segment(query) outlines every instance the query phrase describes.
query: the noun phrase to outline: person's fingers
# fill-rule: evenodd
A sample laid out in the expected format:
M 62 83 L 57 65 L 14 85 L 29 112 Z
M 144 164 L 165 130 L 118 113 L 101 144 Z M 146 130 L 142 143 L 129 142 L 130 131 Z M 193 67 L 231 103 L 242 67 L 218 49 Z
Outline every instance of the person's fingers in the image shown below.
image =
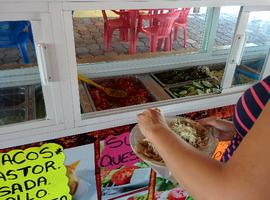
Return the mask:
M 150 111 L 152 115 L 152 116 L 159 117 L 160 117 L 161 113 L 159 109 L 157 108 L 153 108 L 155 109 L 151 109 Z
M 162 114 L 158 108 L 153 108 L 151 109 L 147 109 L 141 113 L 137 115 L 138 121 L 139 123 L 142 122 L 148 121 L 150 124 L 150 122 L 155 123 L 157 123 L 161 121 L 159 120 L 163 118 Z
M 153 110 L 160 113 L 161 112 L 159 108 L 152 108 L 152 110 Z
M 139 123 L 145 123 L 146 121 L 150 122 L 148 121 L 151 120 L 152 116 L 151 118 L 151 114 L 149 114 L 149 112 L 144 111 L 144 112 L 137 115 L 138 124 Z
M 148 113 L 152 113 L 148 110 L 144 110 L 143 112 L 138 114 L 137 116 L 148 116 L 150 114 Z
M 143 113 L 139 113 L 137 116 L 137 119 L 140 119 L 145 116 L 144 115 Z

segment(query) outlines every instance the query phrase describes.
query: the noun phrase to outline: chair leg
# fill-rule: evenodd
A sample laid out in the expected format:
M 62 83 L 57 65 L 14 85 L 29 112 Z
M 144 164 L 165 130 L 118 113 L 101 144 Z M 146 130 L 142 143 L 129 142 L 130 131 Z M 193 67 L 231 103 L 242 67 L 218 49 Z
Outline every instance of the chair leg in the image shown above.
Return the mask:
M 30 62 L 29 56 L 28 53 L 28 41 L 29 37 L 27 32 L 24 32 L 20 33 L 17 37 L 17 41 L 18 41 L 17 45 L 19 49 L 23 59 L 23 61 L 25 64 L 29 64 Z
M 128 29 L 125 29 L 124 34 L 124 41 L 127 42 L 128 42 Z
M 119 33 L 119 37 L 120 41 L 125 41 L 125 36 L 124 29 L 121 29 L 120 27 Z
M 128 40 L 128 36 L 127 38 L 128 34 L 128 29 L 126 28 L 120 28 L 119 33 L 119 37 L 120 41 L 121 41 L 127 42 Z M 124 15 L 120 15 L 120 19 L 123 20 L 127 20 L 126 16 Z
M 131 42 L 133 43 L 133 47 L 132 52 L 136 53 L 136 52 L 137 39 L 136 38 Z
M 164 39 L 159 39 L 158 41 L 157 48 L 160 49 L 162 48 L 163 40 Z
M 169 46 L 171 52 L 173 49 L 173 45 L 172 32 L 171 32 L 169 37 L 170 43 L 170 48 Z
M 104 45 L 107 45 L 108 35 L 107 31 L 108 31 L 106 26 L 104 24 L 103 40 L 104 38 Z
M 175 26 L 174 31 L 174 40 L 177 40 L 178 36 L 178 31 L 179 27 L 177 26 Z
M 28 26 L 28 30 L 29 38 L 30 39 L 33 51 L 35 52 L 35 45 L 34 41 L 33 34 L 31 26 L 31 24 Z
M 169 51 L 170 49 L 170 41 L 168 36 L 166 39 L 165 37 L 165 45 L 164 49 L 165 51 Z
M 22 57 L 24 64 L 29 64 L 30 62 L 29 56 L 28 53 L 27 41 L 20 43 L 18 43 L 18 47 L 22 56 Z
M 153 50 L 153 47 L 152 49 L 153 45 L 153 43 L 152 45 L 153 41 L 152 36 L 149 37 L 149 38 L 150 52 L 154 51 Z
M 186 47 L 187 33 L 186 26 L 184 26 L 184 48 L 186 48 Z
M 157 42 L 158 42 L 156 37 L 153 37 L 152 39 L 151 50 L 152 48 L 151 52 L 156 52 L 157 50 Z
M 111 51 L 111 47 L 112 37 L 113 31 L 112 30 L 108 30 L 107 33 L 107 41 L 106 45 L 107 47 L 107 51 Z

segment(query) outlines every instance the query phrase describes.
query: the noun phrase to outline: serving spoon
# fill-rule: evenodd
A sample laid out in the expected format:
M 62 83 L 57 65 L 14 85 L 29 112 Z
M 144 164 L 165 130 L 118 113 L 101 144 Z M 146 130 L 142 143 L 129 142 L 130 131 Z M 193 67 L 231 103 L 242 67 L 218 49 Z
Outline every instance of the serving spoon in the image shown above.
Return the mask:
M 100 89 L 105 92 L 108 96 L 119 98 L 122 98 L 127 96 L 127 95 L 126 91 L 117 89 L 108 88 L 101 85 L 95 82 L 87 77 L 80 74 L 78 74 L 78 76 L 79 80 L 80 80 L 96 87 Z

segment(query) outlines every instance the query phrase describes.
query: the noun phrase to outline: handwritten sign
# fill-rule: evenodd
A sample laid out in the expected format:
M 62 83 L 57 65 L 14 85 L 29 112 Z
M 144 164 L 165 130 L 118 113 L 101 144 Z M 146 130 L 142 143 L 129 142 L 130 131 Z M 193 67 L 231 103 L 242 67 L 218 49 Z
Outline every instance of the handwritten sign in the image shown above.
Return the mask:
M 0 199 L 3 200 L 64 200 L 71 200 L 72 198 L 70 194 L 69 195 L 68 179 L 66 175 L 66 169 L 64 165 L 64 155 L 62 146 L 57 144 L 49 143 L 39 147 L 34 147 L 23 150 L 13 150 L 7 153 L 0 154 Z
M 101 155 L 99 162 L 100 167 L 105 167 L 112 170 L 118 168 L 122 166 L 131 166 L 139 161 L 139 159 L 132 150 L 130 145 L 129 138 L 130 132 L 126 132 L 122 134 L 117 136 L 108 136 L 105 140 L 104 146 L 104 150 Z

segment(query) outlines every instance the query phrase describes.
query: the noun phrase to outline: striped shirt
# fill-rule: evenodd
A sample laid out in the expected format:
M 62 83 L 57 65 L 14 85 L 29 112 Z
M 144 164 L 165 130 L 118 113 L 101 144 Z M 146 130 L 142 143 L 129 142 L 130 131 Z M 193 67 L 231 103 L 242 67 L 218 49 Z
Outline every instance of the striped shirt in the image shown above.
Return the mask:
M 226 150 L 221 160 L 223 162 L 227 162 L 232 156 L 234 152 L 248 132 L 252 127 L 254 123 L 261 113 L 263 109 L 269 100 L 270 98 L 270 75 L 263 80 L 254 85 L 246 91 L 238 101 L 235 107 L 235 111 L 233 117 L 233 122 L 237 133 L 232 140 L 230 144 Z

